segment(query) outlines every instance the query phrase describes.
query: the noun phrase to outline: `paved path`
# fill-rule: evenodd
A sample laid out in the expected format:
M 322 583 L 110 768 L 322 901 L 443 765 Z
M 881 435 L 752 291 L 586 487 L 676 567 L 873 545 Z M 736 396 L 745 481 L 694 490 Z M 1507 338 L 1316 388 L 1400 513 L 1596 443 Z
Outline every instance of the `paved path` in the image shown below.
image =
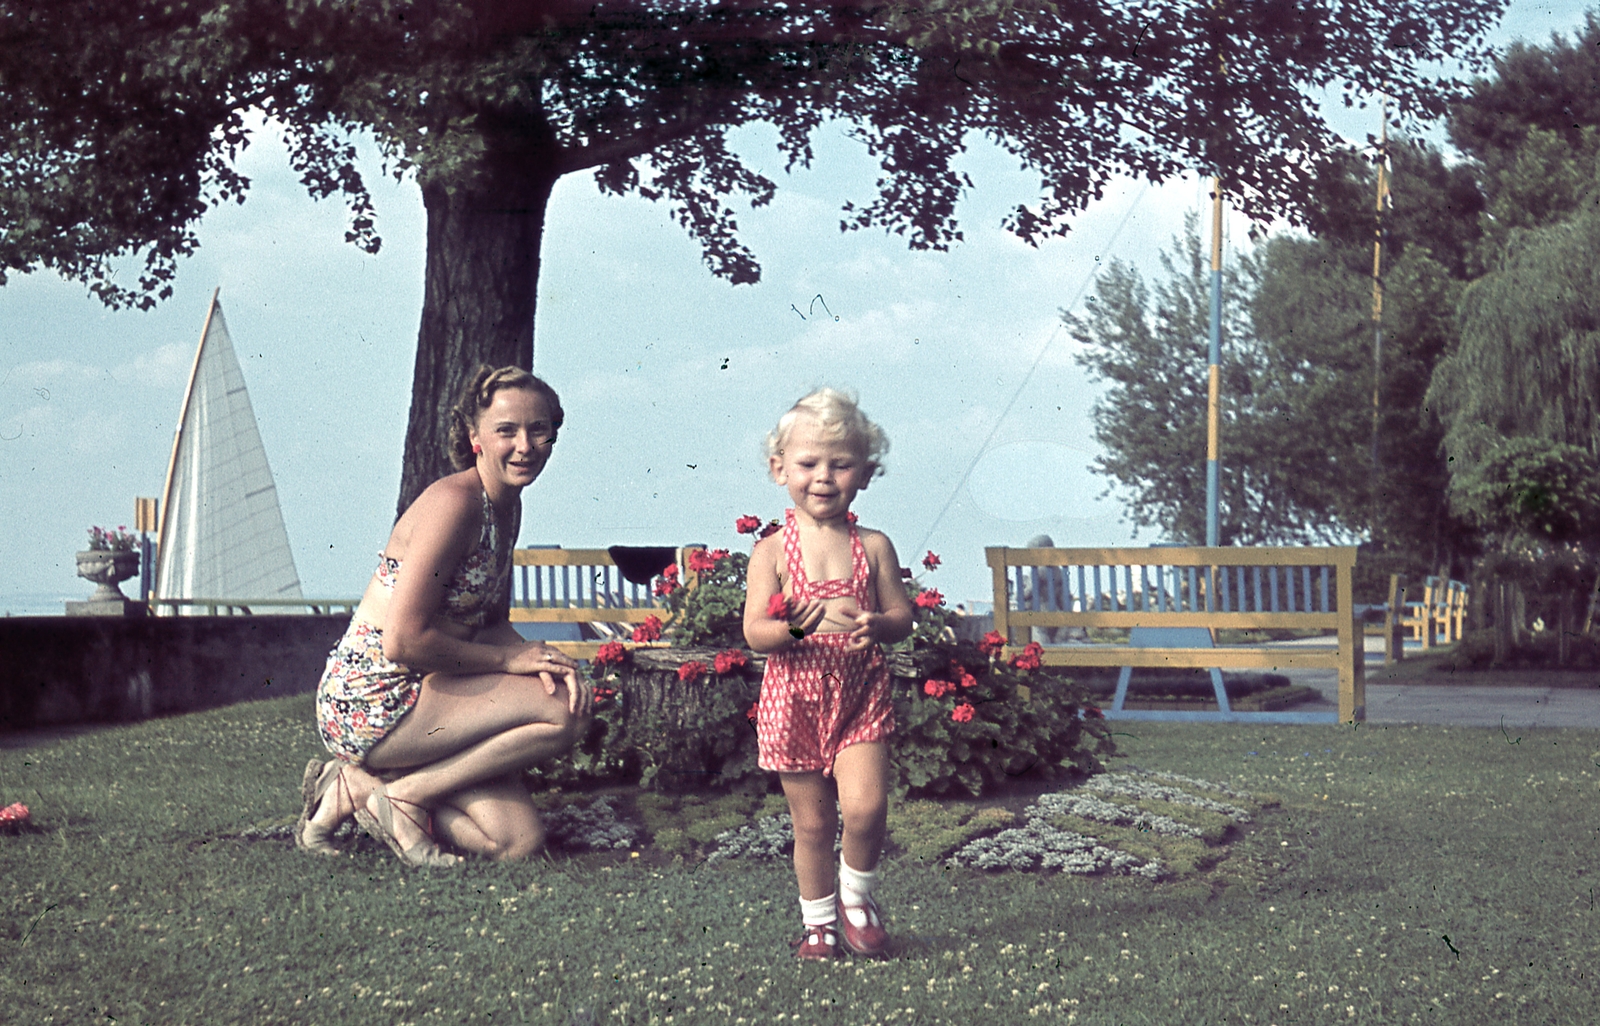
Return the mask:
M 1402 685 L 1373 683 L 1376 673 L 1383 668 L 1382 638 L 1366 637 L 1367 723 L 1405 723 L 1516 728 L 1547 727 L 1600 729 L 1600 673 L 1596 674 L 1597 687 L 1588 688 L 1440 685 Z M 1293 670 L 1285 672 L 1294 683 L 1315 686 L 1323 697 L 1321 701 L 1295 707 L 1309 710 L 1324 707 L 1337 710 L 1337 672 L 1332 670 Z M 1306 639 L 1314 645 L 1319 639 Z

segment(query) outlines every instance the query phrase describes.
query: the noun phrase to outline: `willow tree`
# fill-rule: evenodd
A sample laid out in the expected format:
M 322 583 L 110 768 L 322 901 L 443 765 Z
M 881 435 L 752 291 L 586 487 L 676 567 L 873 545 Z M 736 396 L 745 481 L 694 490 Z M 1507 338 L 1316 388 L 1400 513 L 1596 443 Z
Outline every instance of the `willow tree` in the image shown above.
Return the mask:
M 952 166 L 970 139 L 985 138 L 1040 175 L 1038 202 L 1014 210 L 1005 226 L 1030 243 L 1067 230 L 1069 219 L 1120 173 L 1158 180 L 1192 168 L 1225 168 L 1230 199 L 1257 217 L 1295 213 L 1337 143 L 1307 92 L 1333 88 L 1352 102 L 1383 92 L 1405 117 L 1436 117 L 1456 86 L 1427 70 L 1445 59 L 1481 60 L 1480 35 L 1504 7 L 1501 0 L 1215 3 L 860 0 L 806 3 L 615 0 L 125 0 L 0 0 L 0 271 L 47 268 L 83 281 L 108 304 L 148 305 L 167 295 L 178 261 L 195 248 L 194 224 L 211 205 L 244 199 L 249 185 L 231 163 L 248 138 L 247 115 L 259 111 L 283 132 L 310 194 L 347 200 L 350 242 L 372 251 L 380 244 L 350 136 L 369 131 L 396 172 L 415 175 L 428 216 L 426 278 L 400 505 L 442 471 L 441 411 L 475 362 L 531 364 L 539 246 L 547 198 L 561 176 L 590 169 L 603 192 L 660 199 L 701 247 L 709 270 L 735 284 L 758 280 L 757 257 L 739 242 L 732 195 L 762 205 L 778 187 L 729 150 L 726 133 L 743 123 L 772 123 L 789 167 L 811 163 L 810 135 L 827 120 L 840 119 L 882 167 L 877 195 L 843 207 L 843 229 L 887 228 L 916 248 L 942 249 L 961 237 L 954 206 L 968 180 Z M 132 260 L 143 270 L 125 285 L 112 272 Z

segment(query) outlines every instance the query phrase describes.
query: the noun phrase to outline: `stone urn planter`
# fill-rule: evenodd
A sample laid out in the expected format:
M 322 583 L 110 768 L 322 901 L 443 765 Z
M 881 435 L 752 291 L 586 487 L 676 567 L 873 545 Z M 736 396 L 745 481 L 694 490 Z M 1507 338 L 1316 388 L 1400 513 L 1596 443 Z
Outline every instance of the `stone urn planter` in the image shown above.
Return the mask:
M 127 602 L 126 596 L 120 591 L 119 583 L 138 575 L 140 568 L 140 552 L 132 550 L 96 549 L 77 552 L 76 557 L 78 576 L 97 584 L 99 588 L 87 599 L 91 603 Z

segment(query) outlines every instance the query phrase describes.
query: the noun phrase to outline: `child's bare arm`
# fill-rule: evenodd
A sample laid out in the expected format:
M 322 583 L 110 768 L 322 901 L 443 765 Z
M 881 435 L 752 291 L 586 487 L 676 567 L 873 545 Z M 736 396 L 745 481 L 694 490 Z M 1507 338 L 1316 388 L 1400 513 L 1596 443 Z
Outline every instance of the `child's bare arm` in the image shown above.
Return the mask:
M 887 536 L 877 532 L 863 532 L 863 544 L 867 552 L 877 607 L 877 612 L 856 612 L 856 629 L 852 632 L 850 648 L 856 651 L 873 643 L 895 643 L 910 635 L 914 624 L 913 611 L 900 575 L 898 559 L 893 546 Z
M 777 573 L 777 556 L 782 543 L 776 536 L 757 543 L 750 559 L 747 577 L 747 596 L 743 619 L 743 628 L 747 645 L 756 652 L 771 653 L 792 645 L 799 635 L 793 633 L 797 628 L 802 635 L 813 632 L 825 613 L 823 603 L 814 600 L 796 609 L 789 609 L 787 618 L 770 616 L 769 604 L 774 596 L 782 595 L 782 584 Z

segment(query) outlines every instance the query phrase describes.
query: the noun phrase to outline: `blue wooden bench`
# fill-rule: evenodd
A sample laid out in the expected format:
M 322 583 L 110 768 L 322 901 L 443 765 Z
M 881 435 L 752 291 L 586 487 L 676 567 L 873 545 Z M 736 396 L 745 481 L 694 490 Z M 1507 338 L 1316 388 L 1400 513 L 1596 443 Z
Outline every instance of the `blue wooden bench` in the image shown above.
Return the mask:
M 1365 720 L 1363 631 L 1356 619 L 1352 594 L 1355 547 L 1029 548 L 990 547 L 985 550 L 993 581 L 995 630 L 1008 638 L 1007 656 L 1015 655 L 1035 627 L 1125 628 L 1131 631 L 1150 628 L 1204 630 L 1207 645 L 1194 632 L 1175 647 L 1170 636 L 1157 648 L 1148 634 L 1134 635 L 1138 644 L 1070 644 L 1045 647 L 1041 661 L 1052 666 L 1241 669 L 1329 668 L 1338 671 L 1339 712 L 1237 712 L 1220 703 L 1217 711 L 1118 710 L 1115 715 L 1130 719 L 1267 721 L 1278 722 L 1352 722 Z M 1271 644 L 1215 645 L 1215 630 L 1228 628 L 1240 630 L 1303 629 L 1332 633 L 1331 644 L 1293 645 Z

